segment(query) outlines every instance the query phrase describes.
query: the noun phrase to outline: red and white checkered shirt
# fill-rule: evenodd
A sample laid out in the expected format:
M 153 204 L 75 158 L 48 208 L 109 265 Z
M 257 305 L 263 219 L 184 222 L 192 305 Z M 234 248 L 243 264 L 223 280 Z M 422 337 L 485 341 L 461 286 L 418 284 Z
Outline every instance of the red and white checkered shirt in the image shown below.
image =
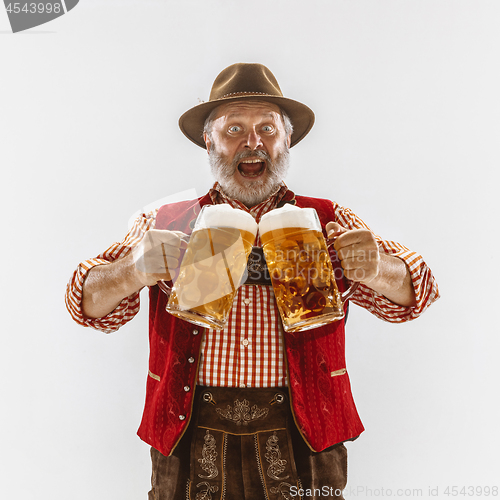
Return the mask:
M 286 370 L 284 354 L 282 325 L 277 308 L 272 287 L 263 285 L 249 285 L 239 287 L 225 330 L 206 329 L 201 348 L 201 356 L 197 383 L 201 385 L 233 387 L 273 387 L 286 385 Z M 124 299 L 114 311 L 102 318 L 90 319 L 83 316 L 81 305 L 83 283 L 88 272 L 94 266 L 109 263 L 128 254 L 138 243 L 147 231 L 154 228 L 157 209 L 137 218 L 132 228 L 122 242 L 116 243 L 95 258 L 81 262 L 67 286 L 66 305 L 74 320 L 84 326 L 89 326 L 108 333 L 115 331 L 135 316 L 139 309 L 139 292 Z M 439 292 L 431 271 L 420 256 L 398 243 L 384 240 L 376 236 L 380 248 L 385 252 L 401 258 L 409 268 L 416 296 L 416 307 L 399 306 L 364 285 L 360 285 L 350 300 L 382 319 L 392 322 L 403 322 L 417 317 L 433 302 L 439 297 Z M 227 203 L 248 212 L 259 222 L 262 215 L 275 208 L 288 190 L 285 184 L 269 199 L 249 209 L 240 202 L 227 198 L 216 183 L 209 193 L 214 204 Z M 337 222 L 349 229 L 370 228 L 350 210 L 333 202 Z

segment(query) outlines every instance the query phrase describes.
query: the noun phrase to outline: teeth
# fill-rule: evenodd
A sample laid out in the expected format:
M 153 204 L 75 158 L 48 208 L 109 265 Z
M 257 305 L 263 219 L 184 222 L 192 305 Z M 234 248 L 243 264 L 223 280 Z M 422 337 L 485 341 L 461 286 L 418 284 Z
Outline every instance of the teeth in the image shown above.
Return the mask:
M 254 160 L 244 160 L 240 163 L 260 163 L 263 161 L 261 160 L 256 159 Z

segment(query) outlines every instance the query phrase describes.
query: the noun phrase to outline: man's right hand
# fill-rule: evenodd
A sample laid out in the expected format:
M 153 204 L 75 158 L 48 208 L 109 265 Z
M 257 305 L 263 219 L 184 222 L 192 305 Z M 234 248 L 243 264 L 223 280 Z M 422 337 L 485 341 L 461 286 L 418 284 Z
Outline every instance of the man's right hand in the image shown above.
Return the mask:
M 182 250 L 187 247 L 187 235 L 181 232 L 164 230 L 149 230 L 138 245 L 126 256 L 108 264 L 95 266 L 89 272 L 83 284 L 82 311 L 84 316 L 90 318 L 101 318 L 113 311 L 123 299 L 139 291 L 145 286 L 152 286 L 161 280 L 169 280 L 175 277 L 179 269 Z
M 139 244 L 133 250 L 133 260 L 138 281 L 145 286 L 152 286 L 161 280 L 169 281 L 175 277 L 179 270 L 182 250 L 186 248 L 188 236 L 179 231 L 173 231 L 152 229 L 147 231 Z

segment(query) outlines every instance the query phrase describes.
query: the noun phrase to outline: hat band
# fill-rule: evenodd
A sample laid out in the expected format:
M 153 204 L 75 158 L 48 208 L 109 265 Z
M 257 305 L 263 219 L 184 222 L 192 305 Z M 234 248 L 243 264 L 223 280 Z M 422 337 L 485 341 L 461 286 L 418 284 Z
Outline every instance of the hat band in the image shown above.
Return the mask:
M 264 96 L 281 97 L 279 96 L 262 92 L 236 92 L 234 93 L 230 93 L 226 94 L 219 98 L 216 99 L 218 100 L 223 99 L 229 97 L 250 96 L 257 96 L 261 95 Z

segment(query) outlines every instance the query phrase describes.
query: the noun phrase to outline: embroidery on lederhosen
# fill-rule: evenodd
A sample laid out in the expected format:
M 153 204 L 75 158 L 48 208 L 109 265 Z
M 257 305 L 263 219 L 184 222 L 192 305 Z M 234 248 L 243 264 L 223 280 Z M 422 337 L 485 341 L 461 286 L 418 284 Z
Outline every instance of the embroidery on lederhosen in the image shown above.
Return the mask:
M 267 452 L 265 455 L 266 459 L 270 464 L 267 470 L 267 473 L 270 478 L 279 481 L 281 481 L 289 478 L 289 474 L 288 476 L 281 478 L 277 476 L 283 473 L 286 468 L 287 461 L 281 458 L 281 452 L 278 443 L 279 440 L 275 431 L 268 439 L 266 443 L 266 448 Z
M 218 454 L 216 450 L 216 441 L 213 435 L 212 436 L 207 428 L 204 439 L 205 443 L 202 450 L 202 458 L 198 460 L 202 469 L 209 474 L 205 476 L 201 474 L 198 474 L 199 477 L 203 479 L 212 479 L 218 476 L 218 470 L 216 464 L 216 459 Z
M 202 457 L 197 460 L 199 463 L 201 469 L 208 475 L 198 474 L 199 478 L 208 480 L 216 478 L 219 474 L 216 462 L 218 454 L 216 447 L 216 442 L 215 438 L 207 428 L 204 438 L 204 444 L 201 453 Z M 195 500 L 212 500 L 212 494 L 219 491 L 219 486 L 210 484 L 208 481 L 202 481 L 196 484 L 196 488 L 201 490 L 196 493 Z M 188 498 L 191 498 L 188 488 Z
M 290 446 L 286 444 L 287 436 L 285 428 L 273 431 L 271 435 L 266 432 L 258 433 L 254 434 L 255 442 L 255 448 L 257 456 L 259 472 L 266 496 L 270 500 L 294 500 L 291 494 L 292 485 L 299 486 L 300 482 L 296 470 Z M 279 436 L 284 438 L 283 449 L 278 445 L 279 440 Z M 284 455 L 288 459 L 283 459 Z
M 234 409 L 229 405 L 224 409 L 217 408 L 216 411 L 221 418 L 232 421 L 238 425 L 248 425 L 249 422 L 254 420 L 266 418 L 269 412 L 269 408 L 258 408 L 256 404 L 250 408 L 249 402 L 245 398 L 241 403 L 238 399 L 234 401 Z
M 219 489 L 218 486 L 212 486 L 207 482 L 202 482 L 197 484 L 197 488 L 204 486 L 206 488 L 196 494 L 195 500 L 212 500 L 212 493 L 216 493 Z
M 278 475 L 283 473 L 286 468 L 287 461 L 281 458 L 281 452 L 278 443 L 279 439 L 275 431 L 268 439 L 266 443 L 266 448 L 267 452 L 265 455 L 266 459 L 270 464 L 267 470 L 267 474 L 270 478 L 278 481 L 282 481 L 279 486 L 270 488 L 270 492 L 274 494 L 280 493 L 282 498 L 290 499 L 290 492 L 291 484 L 284 482 L 284 480 L 289 478 L 289 474 L 281 479 Z
M 290 490 L 292 486 L 291 484 L 285 482 L 281 482 L 278 487 L 272 487 L 270 488 L 270 492 L 274 494 L 279 493 L 283 499 L 288 500 L 293 500 L 291 494 L 290 495 Z

